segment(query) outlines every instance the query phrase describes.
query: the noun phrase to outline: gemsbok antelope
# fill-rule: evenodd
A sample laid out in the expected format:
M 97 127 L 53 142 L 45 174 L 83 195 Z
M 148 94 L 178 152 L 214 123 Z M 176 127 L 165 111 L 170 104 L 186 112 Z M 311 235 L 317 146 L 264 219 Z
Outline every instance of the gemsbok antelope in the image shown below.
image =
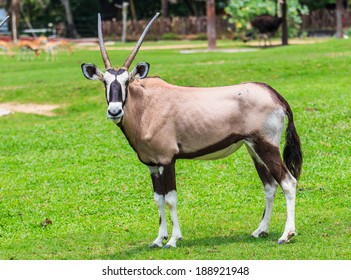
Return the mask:
M 154 192 L 154 197 L 159 213 L 159 227 L 158 236 L 149 247 L 162 247 L 163 240 L 168 240 L 166 221 L 165 204 L 169 207 L 172 221 L 172 236 L 163 248 L 176 247 L 177 240 L 182 238 L 177 212 L 177 205 L 175 163 L 177 159 L 218 159 L 226 157 L 233 153 L 244 144 L 253 160 L 259 176 L 263 183 L 266 197 L 265 208 L 262 220 L 252 236 L 257 238 L 268 234 L 268 227 L 278 183 L 282 188 L 286 199 L 287 215 L 285 229 L 278 242 L 281 244 L 289 242 L 290 238 L 295 235 L 295 202 L 297 178 L 300 174 L 302 163 L 302 155 L 299 138 L 293 120 L 293 114 L 290 107 L 283 97 L 271 87 L 263 83 L 250 82 L 237 85 L 208 88 L 184 87 L 170 84 L 159 78 L 148 78 L 149 64 L 145 62 L 138 63 L 130 73 L 128 70 L 137 53 L 150 26 L 156 20 L 157 14 L 146 27 L 133 50 L 121 68 L 113 69 L 103 42 L 100 15 L 98 15 L 98 35 L 101 54 L 106 70 L 105 74 L 93 64 L 81 64 L 82 72 L 87 79 L 104 82 L 107 105 L 107 117 L 121 129 L 142 163 L 146 165 L 150 171 Z M 285 116 L 287 116 L 286 141 L 282 159 L 280 155 L 280 142 L 285 123 Z

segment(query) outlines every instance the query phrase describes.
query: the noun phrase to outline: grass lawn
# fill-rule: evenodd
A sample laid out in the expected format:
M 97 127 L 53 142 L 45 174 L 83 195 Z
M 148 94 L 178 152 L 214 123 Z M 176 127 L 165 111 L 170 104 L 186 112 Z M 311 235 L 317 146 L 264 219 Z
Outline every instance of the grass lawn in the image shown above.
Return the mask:
M 264 207 L 264 193 L 253 164 L 244 147 L 227 159 L 215 161 L 177 161 L 178 211 L 184 241 L 178 242 L 176 249 L 167 250 L 157 249 L 151 250 L 147 247 L 158 235 L 158 213 L 154 202 L 151 181 L 147 168 L 140 163 L 119 129 L 105 118 L 106 106 L 103 84 L 86 80 L 79 69 L 82 62 L 93 62 L 103 69 L 99 51 L 78 50 L 72 55 L 60 54 L 56 62 L 46 62 L 44 56 L 33 62 L 0 57 L 0 102 L 57 104 L 61 106 L 54 117 L 20 113 L 11 114 L 0 118 L 0 259 L 250 259 L 351 259 L 351 140 L 350 136 L 351 104 L 350 92 L 351 40 L 332 40 L 324 43 L 270 48 L 244 53 L 219 53 L 179 54 L 179 50 L 141 50 L 134 62 L 146 61 L 151 64 L 150 76 L 156 75 L 171 83 L 194 86 L 214 86 L 229 85 L 247 81 L 257 81 L 269 83 L 289 101 L 294 113 L 296 126 L 301 138 L 304 155 L 303 173 L 298 185 L 296 215 L 297 236 L 287 245 L 278 245 L 276 241 L 283 232 L 285 221 L 285 200 L 280 189 L 277 195 L 268 238 L 252 239 L 249 234 L 259 225 Z M 108 52 L 112 62 L 120 66 L 130 52 L 122 50 Z M 50 219 L 53 223 L 42 227 L 44 219 Z

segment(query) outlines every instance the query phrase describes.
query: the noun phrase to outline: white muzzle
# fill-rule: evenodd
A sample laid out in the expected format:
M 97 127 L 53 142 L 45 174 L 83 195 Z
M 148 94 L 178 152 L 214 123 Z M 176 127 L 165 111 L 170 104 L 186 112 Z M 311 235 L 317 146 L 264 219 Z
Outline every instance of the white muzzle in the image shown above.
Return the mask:
M 110 102 L 108 106 L 107 115 L 107 117 L 113 121 L 115 123 L 119 123 L 120 119 L 123 117 L 124 113 L 122 105 L 123 105 L 122 102 Z

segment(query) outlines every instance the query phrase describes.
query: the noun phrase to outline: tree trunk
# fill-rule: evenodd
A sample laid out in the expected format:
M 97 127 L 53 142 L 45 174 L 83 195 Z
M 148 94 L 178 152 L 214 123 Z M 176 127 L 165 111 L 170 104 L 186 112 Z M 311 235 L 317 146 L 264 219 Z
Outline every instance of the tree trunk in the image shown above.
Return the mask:
M 168 9 L 168 0 L 161 0 L 161 3 L 162 15 L 165 19 L 166 18 L 169 16 Z
M 208 45 L 208 49 L 211 50 L 216 49 L 216 37 L 215 18 L 215 0 L 207 0 L 207 29 Z
M 122 7 L 122 20 L 123 24 L 122 33 L 122 43 L 124 43 L 126 42 L 127 28 L 127 19 L 128 9 L 129 3 L 127 2 L 123 2 Z
M 75 38 L 79 37 L 78 33 L 77 33 L 73 18 L 73 15 L 71 9 L 70 0 L 61 0 L 61 2 L 65 9 L 66 18 L 67 22 L 67 37 L 71 38 Z
M 343 38 L 343 27 L 342 23 L 343 5 L 343 0 L 336 0 L 336 38 Z
M 130 7 L 131 13 L 133 20 L 133 21 L 137 21 L 137 19 L 135 7 L 134 0 L 130 0 Z
M 288 33 L 287 16 L 287 5 L 286 0 L 281 0 L 281 4 L 282 16 L 282 45 L 288 45 Z
M 11 3 L 10 13 L 11 15 L 11 23 L 10 21 L 11 29 L 11 36 L 14 43 L 17 43 L 18 41 L 19 36 L 18 35 L 18 31 L 20 15 L 20 9 L 21 1 L 19 0 L 12 0 Z
M 189 0 L 184 0 L 185 3 L 188 8 L 191 15 L 194 16 L 198 16 L 196 10 L 197 9 L 193 6 L 193 2 Z

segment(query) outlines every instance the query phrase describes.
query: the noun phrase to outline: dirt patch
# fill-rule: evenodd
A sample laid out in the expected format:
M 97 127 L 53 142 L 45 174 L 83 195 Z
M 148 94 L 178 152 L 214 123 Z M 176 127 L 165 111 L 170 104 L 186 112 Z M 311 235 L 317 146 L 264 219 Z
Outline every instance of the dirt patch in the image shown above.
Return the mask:
M 25 86 L 2 86 L 1 88 L 0 86 L 0 90 L 8 90 L 6 91 L 21 89 L 25 88 Z
M 0 116 L 7 115 L 14 112 L 18 112 L 32 114 L 36 114 L 48 116 L 53 116 L 56 114 L 52 111 L 60 107 L 60 106 L 56 105 L 42 104 L 38 104 L 30 103 L 26 104 L 10 103 L 0 103 Z

